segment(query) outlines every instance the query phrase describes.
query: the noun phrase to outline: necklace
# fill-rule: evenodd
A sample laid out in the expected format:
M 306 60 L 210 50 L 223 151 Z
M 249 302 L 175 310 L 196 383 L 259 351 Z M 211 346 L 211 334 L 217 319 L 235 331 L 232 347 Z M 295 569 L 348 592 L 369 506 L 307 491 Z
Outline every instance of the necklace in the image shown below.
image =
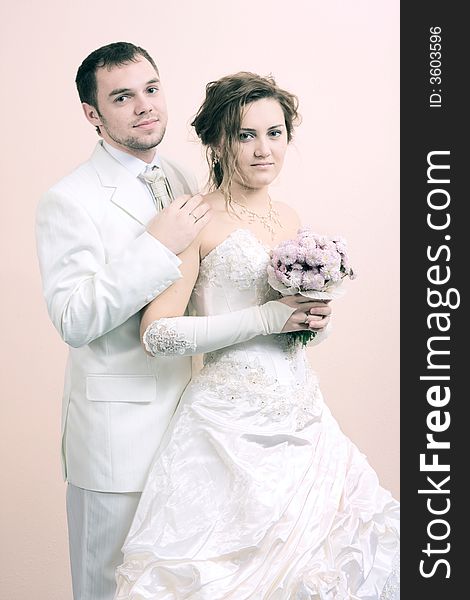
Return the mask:
M 257 220 L 271 233 L 272 237 L 274 237 L 276 227 L 282 228 L 279 218 L 279 213 L 274 207 L 270 196 L 268 194 L 268 211 L 266 215 L 261 215 L 249 209 L 242 204 L 234 200 L 230 194 L 230 203 L 238 206 L 243 214 L 247 216 L 250 224 Z

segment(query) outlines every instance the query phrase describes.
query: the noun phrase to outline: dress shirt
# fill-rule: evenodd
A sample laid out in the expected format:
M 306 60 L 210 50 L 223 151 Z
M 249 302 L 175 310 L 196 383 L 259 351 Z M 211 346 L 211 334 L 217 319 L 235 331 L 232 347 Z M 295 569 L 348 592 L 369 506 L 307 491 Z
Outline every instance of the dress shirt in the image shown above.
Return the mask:
M 139 178 L 139 175 L 144 172 L 146 168 L 150 168 L 156 164 L 159 168 L 163 168 L 156 153 L 152 161 L 148 163 L 128 153 L 118 149 L 104 141 L 103 140 L 103 145 L 107 152 L 119 162 L 133 175 L 138 178 L 146 192 L 146 196 L 145 197 L 151 207 L 155 210 L 155 202 L 150 190 L 144 181 Z

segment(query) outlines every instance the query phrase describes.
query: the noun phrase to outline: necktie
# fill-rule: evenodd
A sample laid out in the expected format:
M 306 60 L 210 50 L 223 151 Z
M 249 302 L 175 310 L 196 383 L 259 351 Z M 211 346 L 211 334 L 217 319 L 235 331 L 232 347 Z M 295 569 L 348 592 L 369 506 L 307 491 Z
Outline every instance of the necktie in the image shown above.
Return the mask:
M 149 188 L 152 194 L 157 210 L 160 210 L 169 205 L 173 197 L 169 183 L 161 168 L 153 164 L 152 169 L 148 169 L 139 176 L 143 179 Z

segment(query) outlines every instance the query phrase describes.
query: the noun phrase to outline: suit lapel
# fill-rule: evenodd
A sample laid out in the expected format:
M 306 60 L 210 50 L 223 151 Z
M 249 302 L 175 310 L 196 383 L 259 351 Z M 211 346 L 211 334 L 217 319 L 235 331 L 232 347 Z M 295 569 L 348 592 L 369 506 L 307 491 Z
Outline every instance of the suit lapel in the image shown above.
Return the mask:
M 102 144 L 98 143 L 90 160 L 96 171 L 103 187 L 108 189 L 110 193 L 110 200 L 132 218 L 145 227 L 152 215 L 148 214 L 147 203 L 138 201 L 145 190 L 131 173 L 103 148 Z
M 160 156 L 160 161 L 164 172 L 170 184 L 173 193 L 173 197 L 175 198 L 181 195 L 190 193 L 189 187 L 185 187 L 185 183 L 181 176 L 175 169 L 169 161 L 164 158 L 165 157 Z

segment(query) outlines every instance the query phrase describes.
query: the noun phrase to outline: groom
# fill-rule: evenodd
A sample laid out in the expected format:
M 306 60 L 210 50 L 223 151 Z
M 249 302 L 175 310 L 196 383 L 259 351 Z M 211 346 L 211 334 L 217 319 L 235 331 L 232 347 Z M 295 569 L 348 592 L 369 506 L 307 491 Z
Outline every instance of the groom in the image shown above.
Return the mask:
M 42 198 L 37 211 L 37 245 L 45 299 L 52 322 L 69 348 L 62 407 L 62 456 L 67 488 L 67 510 L 74 600 L 112 600 L 114 593 L 114 568 L 122 562 L 121 548 L 136 509 L 153 456 L 191 374 L 191 358 L 151 359 L 142 350 L 139 337 L 140 310 L 180 277 L 178 254 L 190 245 L 211 217 L 209 207 L 197 193 L 196 181 L 176 163 L 156 154 L 156 148 L 165 134 L 167 111 L 158 69 L 145 49 L 120 41 L 95 50 L 82 63 L 75 78 L 85 116 L 101 137 L 90 159 L 51 188 Z M 324 317 L 319 329 L 328 323 L 329 306 L 312 312 Z M 143 176 L 157 173 L 157 185 L 149 185 Z

